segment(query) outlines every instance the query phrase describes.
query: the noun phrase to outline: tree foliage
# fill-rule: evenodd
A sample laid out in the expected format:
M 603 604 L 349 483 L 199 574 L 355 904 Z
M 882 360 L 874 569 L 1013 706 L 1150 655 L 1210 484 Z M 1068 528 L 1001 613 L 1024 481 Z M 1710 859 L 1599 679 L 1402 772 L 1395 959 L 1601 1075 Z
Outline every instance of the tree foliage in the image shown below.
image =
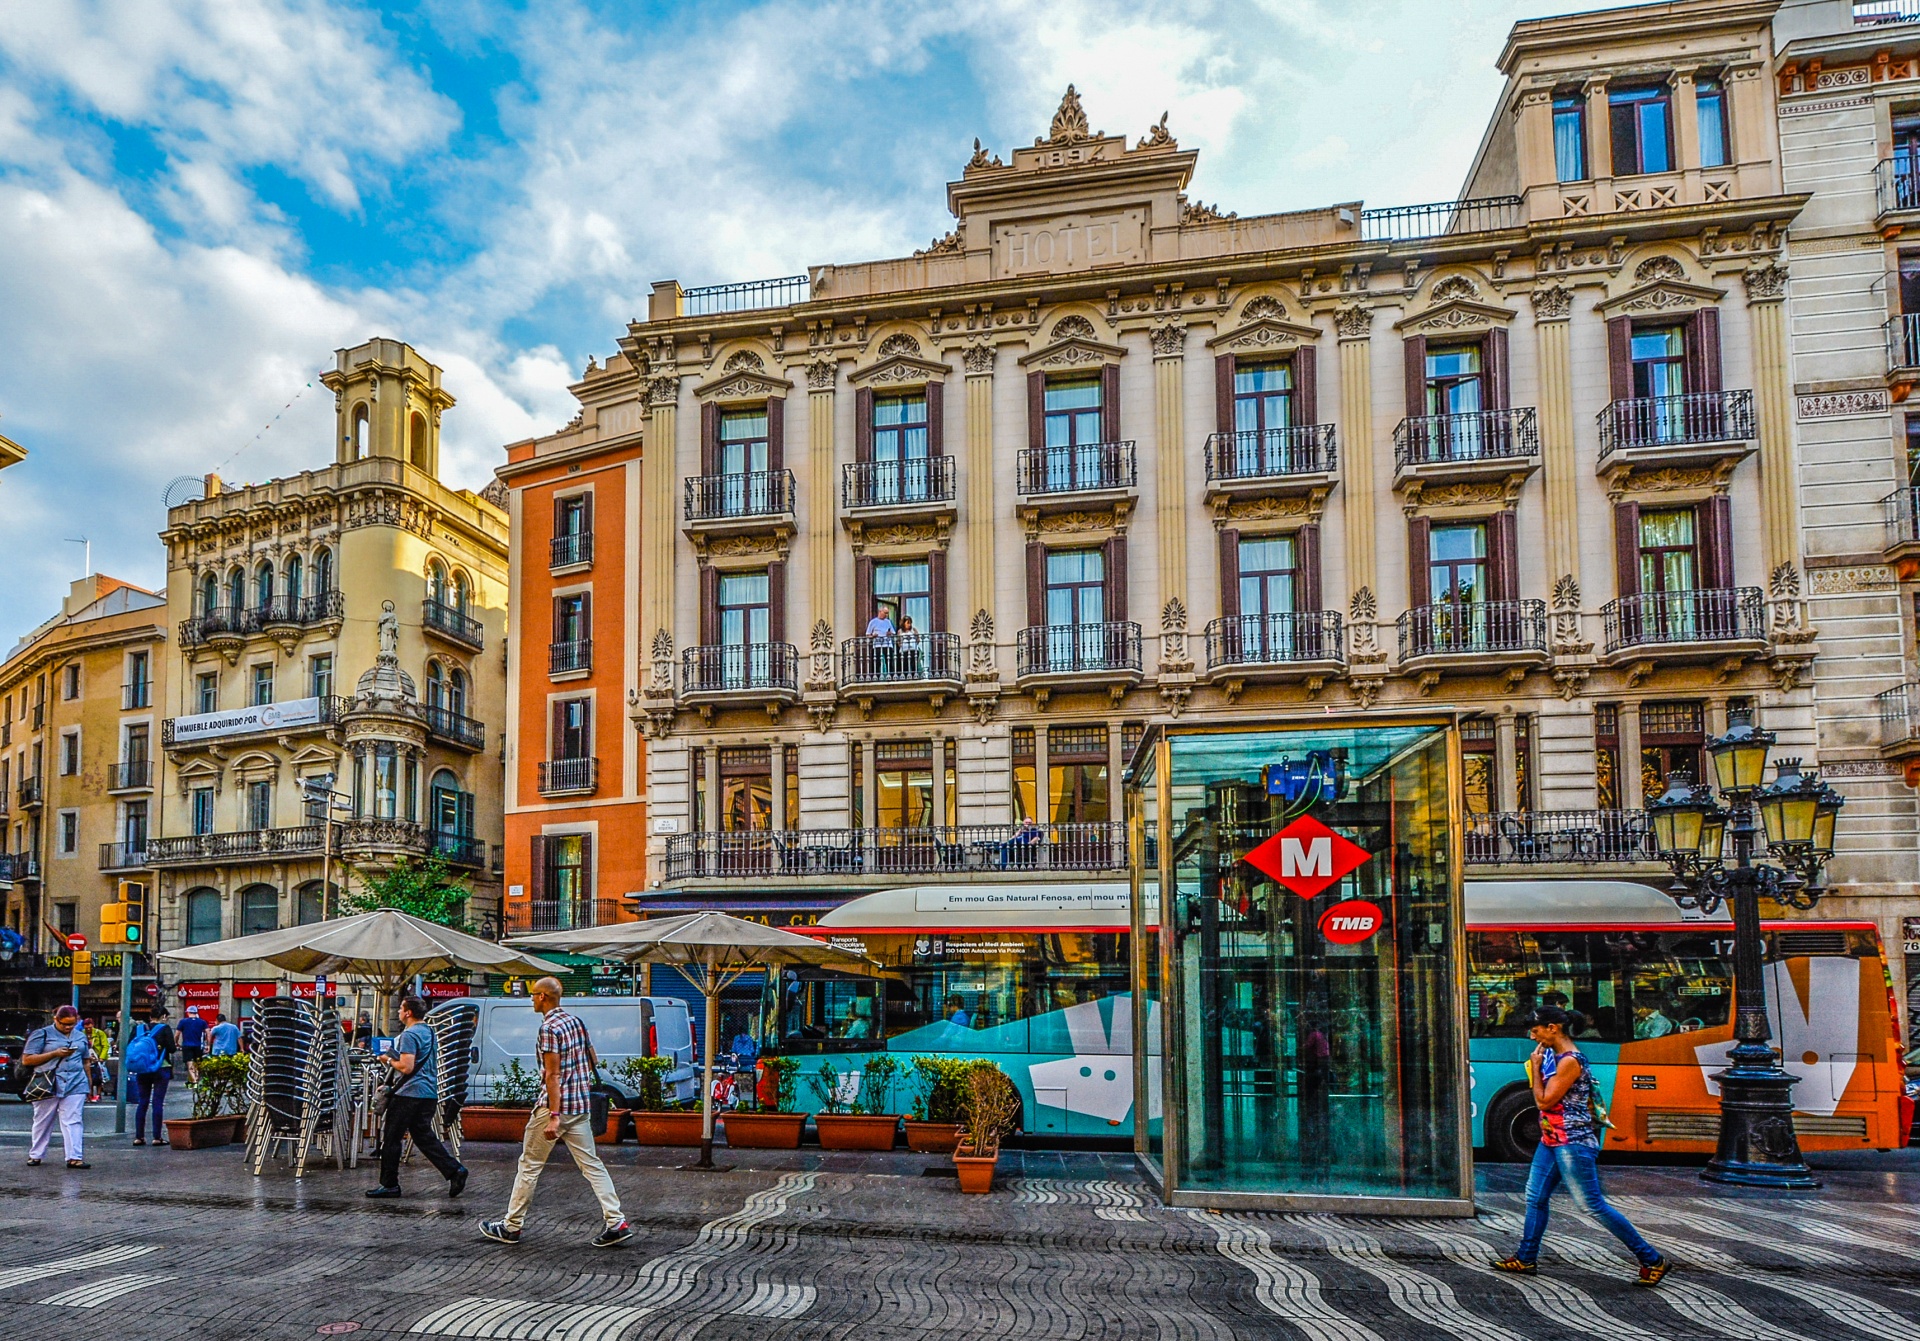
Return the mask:
M 432 851 L 418 862 L 403 857 L 391 869 L 348 892 L 343 901 L 346 912 L 359 913 L 391 908 L 432 923 L 471 933 L 476 930 L 465 917 L 472 890 L 463 878 L 452 876 L 442 855 Z

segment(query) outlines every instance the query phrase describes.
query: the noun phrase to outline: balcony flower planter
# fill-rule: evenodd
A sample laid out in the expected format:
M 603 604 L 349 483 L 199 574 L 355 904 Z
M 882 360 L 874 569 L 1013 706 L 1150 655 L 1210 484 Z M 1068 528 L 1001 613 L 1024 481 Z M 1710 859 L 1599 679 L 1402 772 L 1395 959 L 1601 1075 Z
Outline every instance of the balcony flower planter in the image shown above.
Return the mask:
M 818 1113 L 814 1117 L 822 1149 L 846 1151 L 887 1151 L 893 1148 L 896 1133 L 901 1120 L 899 1115 L 863 1115 Z
M 976 1154 L 972 1146 L 963 1142 L 956 1148 L 953 1157 L 962 1193 L 971 1194 L 985 1194 L 990 1192 L 997 1164 L 997 1144 L 984 1154 Z
M 916 1153 L 939 1154 L 954 1154 L 963 1134 L 963 1128 L 955 1123 L 923 1121 L 908 1119 L 905 1123 L 906 1136 L 908 1149 Z
M 686 1147 L 700 1147 L 702 1137 L 702 1114 L 698 1109 L 683 1111 L 633 1111 L 631 1115 L 635 1140 L 639 1145 Z
M 808 1114 L 804 1113 L 770 1112 L 729 1112 L 721 1119 L 727 1145 L 732 1148 L 779 1149 L 789 1150 L 798 1149 Z
M 175 1150 L 191 1150 L 226 1145 L 234 1142 L 241 1119 L 233 1115 L 196 1119 L 166 1119 L 165 1124 L 170 1147 Z
M 595 1143 L 602 1145 L 613 1145 L 622 1142 L 629 1113 L 626 1109 L 610 1106 L 607 1111 L 606 1119 L 601 1129 L 595 1133 Z
M 503 1107 L 486 1105 L 465 1105 L 460 1112 L 461 1137 L 464 1141 L 501 1142 L 518 1142 L 523 1140 L 526 1127 L 532 1116 L 532 1108 Z

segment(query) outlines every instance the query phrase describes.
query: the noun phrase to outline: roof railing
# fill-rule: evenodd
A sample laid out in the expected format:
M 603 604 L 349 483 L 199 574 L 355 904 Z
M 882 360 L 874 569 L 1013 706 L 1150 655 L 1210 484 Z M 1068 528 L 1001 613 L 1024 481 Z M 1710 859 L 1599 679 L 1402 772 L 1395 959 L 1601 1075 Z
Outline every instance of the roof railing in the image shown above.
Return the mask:
M 680 315 L 687 316 L 713 315 L 786 306 L 810 300 L 812 283 L 805 273 L 769 279 L 707 286 L 683 290 Z

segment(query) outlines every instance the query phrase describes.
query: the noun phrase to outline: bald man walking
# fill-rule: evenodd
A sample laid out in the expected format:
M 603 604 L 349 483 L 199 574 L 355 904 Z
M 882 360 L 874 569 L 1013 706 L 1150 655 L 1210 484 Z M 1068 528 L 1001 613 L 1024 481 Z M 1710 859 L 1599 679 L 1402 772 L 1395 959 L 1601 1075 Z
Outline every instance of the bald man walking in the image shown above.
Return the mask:
M 543 1099 L 530 1116 L 523 1140 L 523 1149 L 505 1218 L 480 1223 L 482 1236 L 503 1244 L 517 1244 L 539 1178 L 555 1143 L 563 1140 L 600 1204 L 606 1228 L 591 1243 L 597 1247 L 613 1247 L 632 1238 L 634 1231 L 625 1217 L 610 1177 L 596 1150 L 591 1128 L 590 1088 L 595 1059 L 586 1029 L 578 1018 L 560 1008 L 563 987 L 555 978 L 543 977 L 532 986 L 531 1001 L 543 1018 L 535 1042 L 544 1084 Z

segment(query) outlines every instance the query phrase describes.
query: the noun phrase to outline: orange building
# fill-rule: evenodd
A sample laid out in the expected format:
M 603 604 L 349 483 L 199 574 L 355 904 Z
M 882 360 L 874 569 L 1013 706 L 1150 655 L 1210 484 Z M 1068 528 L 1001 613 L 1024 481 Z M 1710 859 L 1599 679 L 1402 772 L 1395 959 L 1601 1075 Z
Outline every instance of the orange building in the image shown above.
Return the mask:
M 641 670 L 637 642 L 640 559 L 638 544 L 641 437 L 638 416 L 624 429 L 617 413 L 595 414 L 594 393 L 610 372 L 592 364 L 574 392 L 588 408 L 558 434 L 508 445 L 508 463 L 496 472 L 509 492 L 511 543 L 505 818 L 505 922 L 509 931 L 539 931 L 617 921 L 623 896 L 646 889 L 646 813 L 644 744 L 626 709 L 630 697 L 637 701 Z

